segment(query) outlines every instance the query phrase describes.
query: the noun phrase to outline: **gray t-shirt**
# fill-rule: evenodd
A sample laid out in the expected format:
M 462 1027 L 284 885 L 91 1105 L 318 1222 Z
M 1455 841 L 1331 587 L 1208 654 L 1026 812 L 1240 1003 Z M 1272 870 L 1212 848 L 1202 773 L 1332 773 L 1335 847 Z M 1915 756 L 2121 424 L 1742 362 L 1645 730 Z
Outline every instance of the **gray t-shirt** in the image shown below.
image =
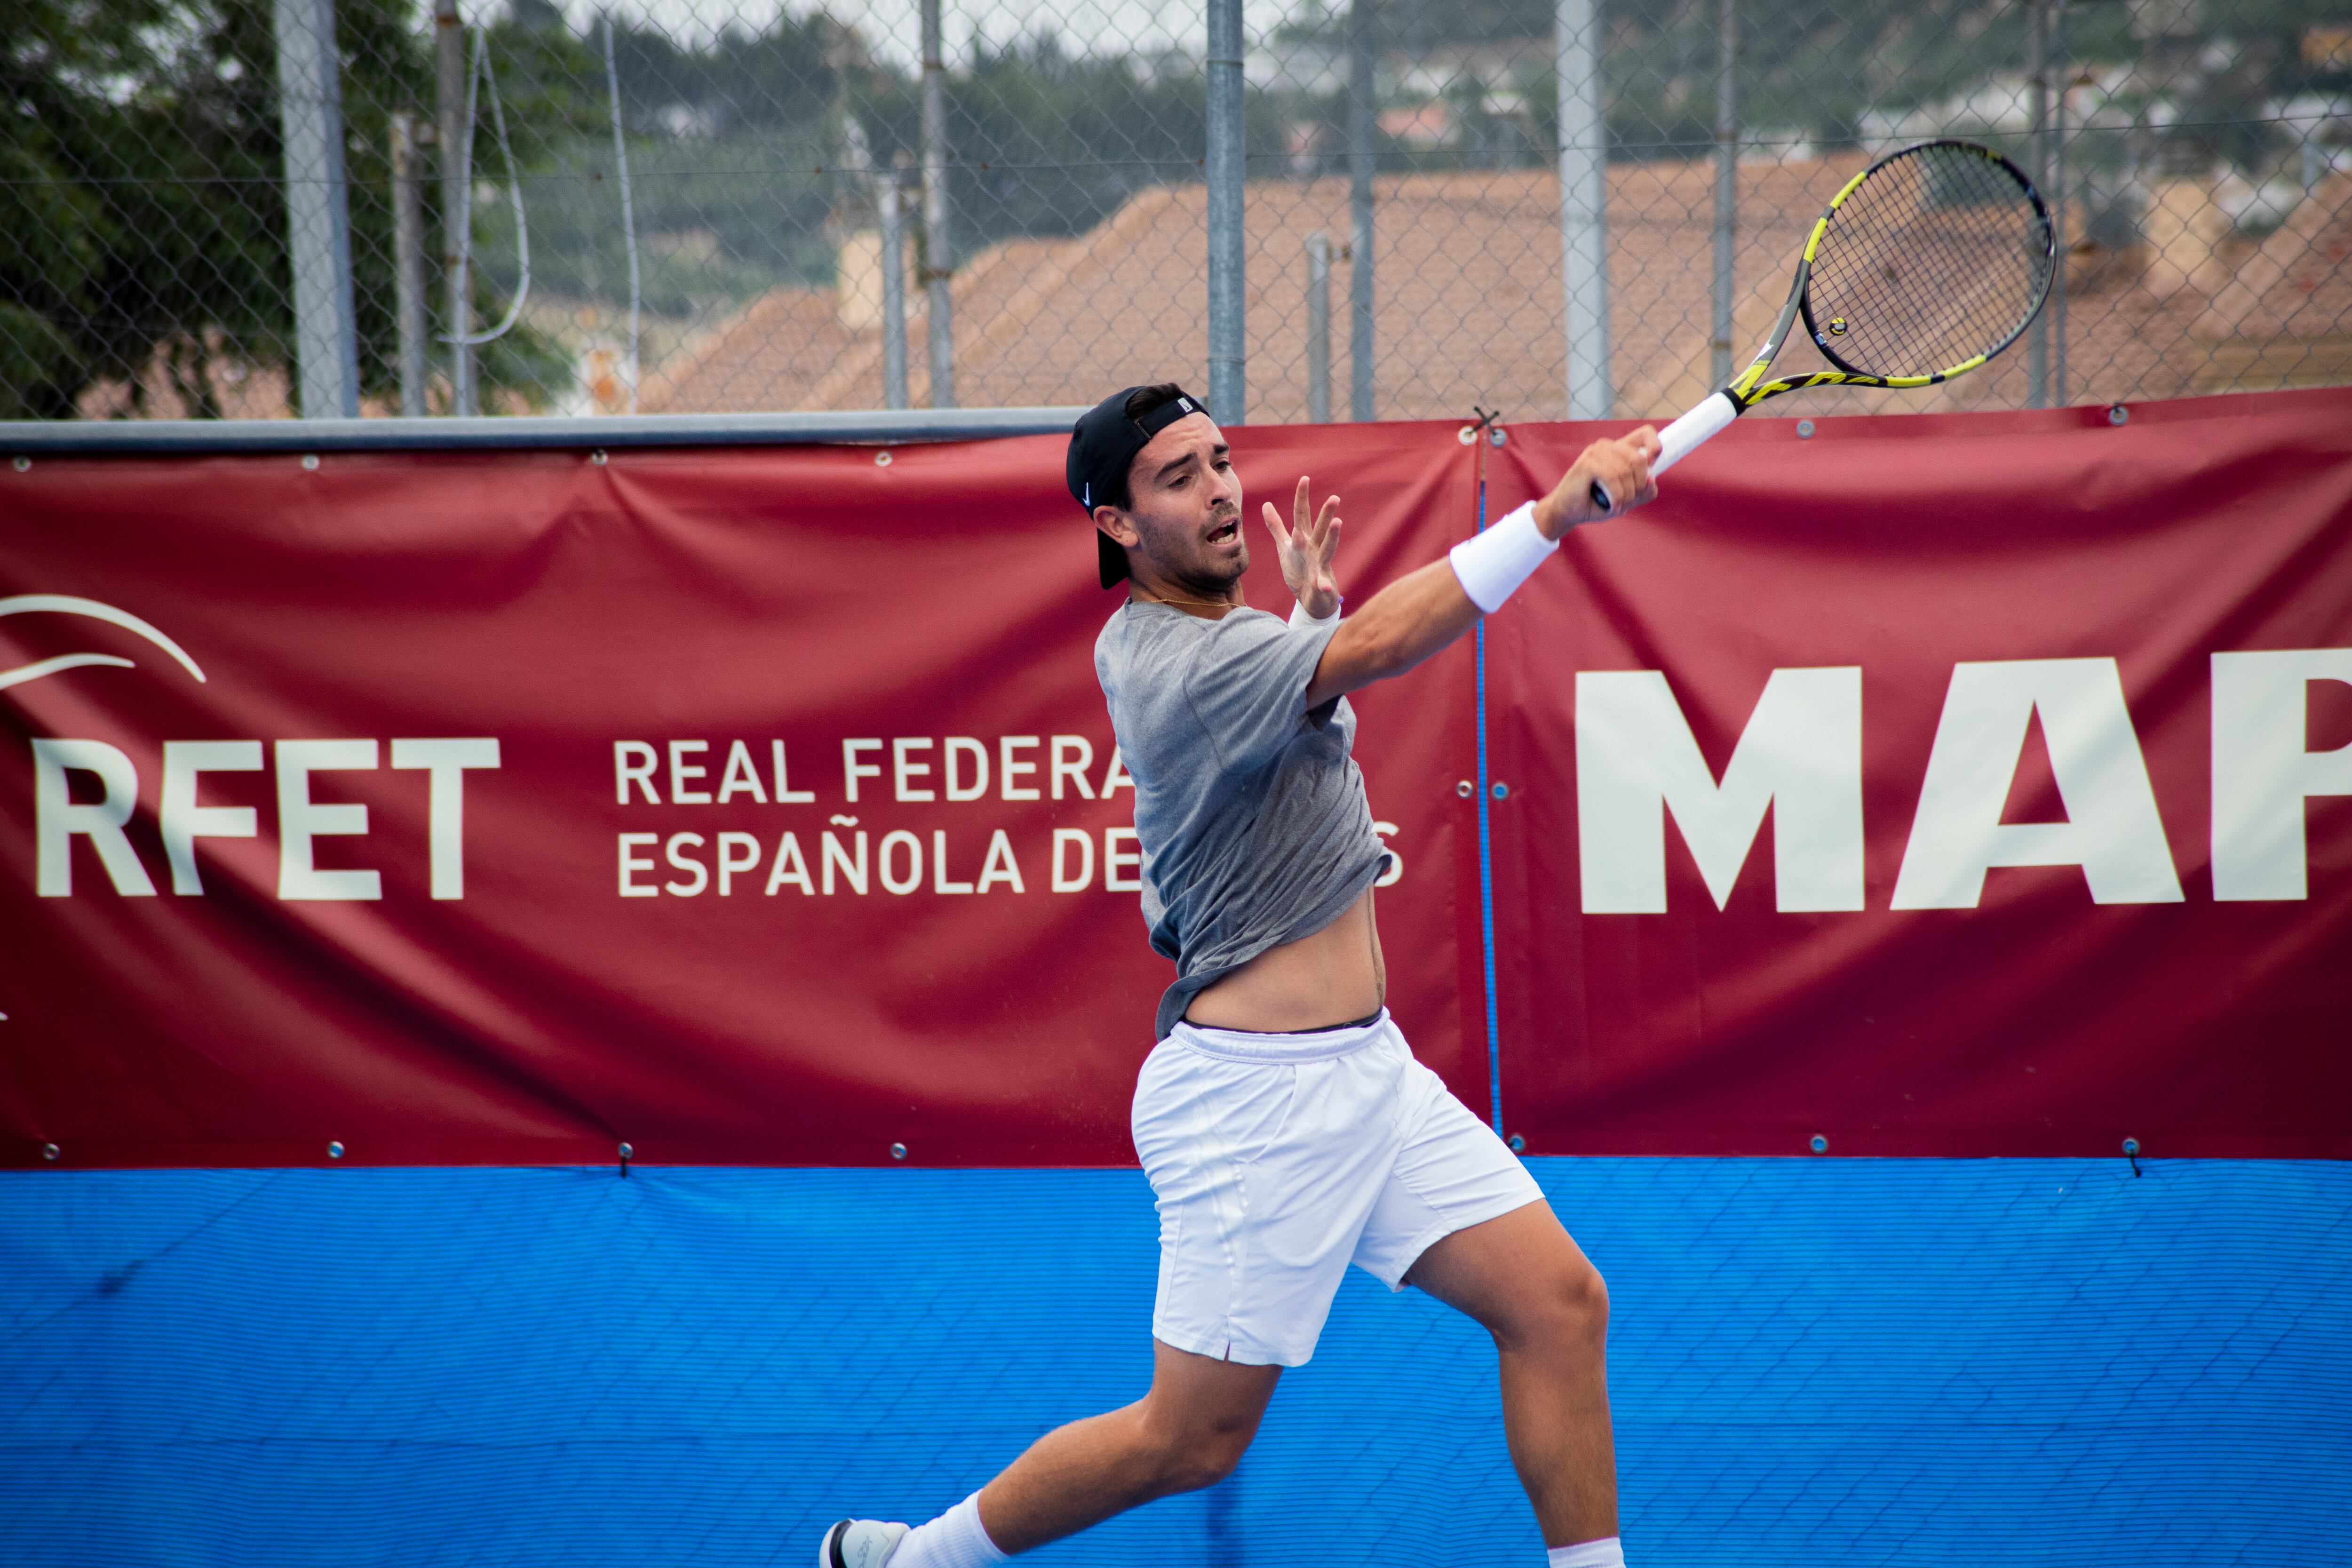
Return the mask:
M 1179 977 L 1159 1005 L 1156 1034 L 1166 1038 L 1199 992 L 1268 949 L 1319 931 L 1346 910 L 1378 875 L 1387 853 L 1373 827 L 1360 772 L 1349 756 L 1356 721 L 1344 697 L 1308 711 L 1306 691 L 1338 620 L 1293 627 L 1266 612 L 1242 608 L 1213 622 L 1164 605 L 1131 600 L 1113 615 L 1097 641 L 1096 663 L 1125 767 L 1136 783 L 1136 830 L 1142 854 L 1142 908 L 1154 948 L 1177 963 Z

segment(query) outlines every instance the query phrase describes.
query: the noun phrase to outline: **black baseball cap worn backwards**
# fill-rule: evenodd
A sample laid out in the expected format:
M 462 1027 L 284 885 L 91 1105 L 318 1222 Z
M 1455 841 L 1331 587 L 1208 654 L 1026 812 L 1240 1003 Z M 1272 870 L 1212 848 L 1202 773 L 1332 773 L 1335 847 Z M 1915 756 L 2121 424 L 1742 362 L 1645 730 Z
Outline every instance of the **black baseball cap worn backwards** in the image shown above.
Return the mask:
M 1075 424 L 1066 461 L 1067 489 L 1091 519 L 1094 507 L 1112 496 L 1125 496 L 1127 473 L 1136 455 L 1162 429 L 1191 414 L 1208 412 L 1202 401 L 1181 390 L 1176 397 L 1131 419 L 1126 412 L 1128 402 L 1142 386 L 1129 386 L 1099 402 Z M 1101 586 L 1108 588 L 1130 575 L 1123 548 L 1097 529 L 1096 534 Z

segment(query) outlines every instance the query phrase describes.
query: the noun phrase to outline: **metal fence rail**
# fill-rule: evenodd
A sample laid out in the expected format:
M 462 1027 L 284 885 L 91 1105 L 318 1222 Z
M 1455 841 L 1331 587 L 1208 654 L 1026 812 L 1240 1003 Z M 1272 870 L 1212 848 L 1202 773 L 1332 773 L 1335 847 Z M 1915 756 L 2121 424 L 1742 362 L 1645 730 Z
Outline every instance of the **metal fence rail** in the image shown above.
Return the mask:
M 1798 395 L 1770 411 L 2027 405 L 2352 382 L 2352 11 L 2206 0 L 641 0 L 615 11 L 525 0 L 22 0 L 0 51 L 0 419 L 688 414 L 1082 405 L 1123 382 L 1173 377 L 1204 388 L 1226 419 L 1454 416 L 1477 402 L 1520 417 L 1670 415 L 1696 399 L 1761 336 L 1804 228 L 1835 187 L 1875 153 L 1934 133 L 1987 140 L 2036 174 L 2063 227 L 2063 289 L 2020 353 L 1927 395 Z

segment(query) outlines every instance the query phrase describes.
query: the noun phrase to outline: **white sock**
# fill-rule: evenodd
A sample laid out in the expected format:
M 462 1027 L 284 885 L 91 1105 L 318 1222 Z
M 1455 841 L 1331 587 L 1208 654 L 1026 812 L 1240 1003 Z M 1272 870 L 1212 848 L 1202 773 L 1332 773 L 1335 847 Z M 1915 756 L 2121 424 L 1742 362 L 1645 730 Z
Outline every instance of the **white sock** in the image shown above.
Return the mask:
M 941 1515 L 910 1531 L 889 1558 L 887 1568 L 987 1568 L 1008 1559 L 989 1538 L 982 1523 L 977 1491 Z
M 1548 1568 L 1623 1568 L 1623 1557 L 1619 1536 L 1613 1536 L 1548 1549 Z M 898 1568 L 895 1558 L 890 1568 Z

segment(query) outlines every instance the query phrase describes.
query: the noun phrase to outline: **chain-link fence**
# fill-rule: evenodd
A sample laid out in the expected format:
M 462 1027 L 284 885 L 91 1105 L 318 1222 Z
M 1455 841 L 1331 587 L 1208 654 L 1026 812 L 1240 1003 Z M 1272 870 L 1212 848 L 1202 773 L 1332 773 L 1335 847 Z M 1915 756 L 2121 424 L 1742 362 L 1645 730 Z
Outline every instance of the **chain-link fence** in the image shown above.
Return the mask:
M 2035 174 L 2062 226 L 2063 289 L 2026 342 L 1990 367 L 1901 406 L 2013 406 L 2352 382 L 2352 0 L 1286 0 L 1240 11 L 1240 0 L 642 0 L 609 14 L 550 0 L 12 0 L 0 49 L 0 417 L 268 416 L 296 413 L 692 412 L 1081 404 L 1126 381 L 1179 377 L 1255 420 L 1457 416 L 1477 402 L 1520 417 L 1678 413 L 1761 338 L 1812 216 L 1874 153 L 1936 133 L 1988 141 Z M 1809 393 L 1774 402 L 1776 414 L 1882 406 L 1877 395 Z

